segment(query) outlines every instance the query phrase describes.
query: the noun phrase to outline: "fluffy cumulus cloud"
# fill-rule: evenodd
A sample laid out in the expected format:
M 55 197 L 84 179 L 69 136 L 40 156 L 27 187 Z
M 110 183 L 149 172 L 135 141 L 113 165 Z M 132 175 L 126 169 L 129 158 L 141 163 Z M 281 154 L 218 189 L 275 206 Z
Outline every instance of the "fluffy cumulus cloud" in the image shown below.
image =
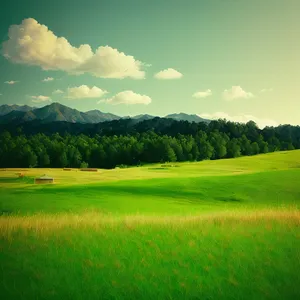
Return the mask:
M 253 121 L 257 124 L 259 128 L 263 128 L 267 126 L 278 126 L 279 124 L 275 121 L 270 119 L 258 118 L 254 116 L 246 114 L 233 115 L 233 116 L 223 112 L 215 112 L 217 113 L 208 114 L 210 113 L 199 114 L 199 116 L 203 118 L 212 120 L 221 119 L 225 119 L 229 121 L 237 122 L 242 123 L 247 123 L 247 122 L 252 120 Z
M 52 77 L 48 77 L 42 80 L 44 82 L 49 82 L 54 80 L 54 78 Z
M 13 85 L 17 83 L 19 81 L 5 81 L 6 84 Z
M 174 69 L 170 68 L 163 70 L 159 72 L 154 75 L 154 78 L 159 79 L 165 80 L 170 79 L 178 79 L 182 77 L 183 75 L 181 73 Z
M 111 98 L 103 100 L 101 100 L 97 103 L 105 102 L 109 104 L 117 105 L 118 104 L 125 104 L 129 105 L 138 104 L 142 104 L 146 105 L 150 104 L 152 100 L 151 99 L 149 96 L 143 95 L 138 94 L 128 90 L 129 91 L 124 91 L 117 94 Z
M 127 55 L 119 51 L 108 46 L 100 47 L 96 50 L 95 54 L 85 61 L 84 63 L 77 67 L 76 71 L 80 73 L 83 72 L 91 73 L 93 75 L 97 77 L 108 78 L 115 78 L 122 79 L 126 77 L 130 77 L 136 79 L 145 79 L 145 72 L 141 70 L 143 64 L 132 56 Z
M 40 95 L 38 96 L 31 96 L 32 102 L 37 103 L 41 103 L 51 101 L 51 98 L 47 96 Z
M 74 74 L 89 73 L 97 77 L 106 78 L 121 78 L 130 77 L 136 79 L 141 79 L 145 77 L 145 72 L 141 69 L 146 65 L 134 58 L 108 46 L 100 47 L 94 52 L 89 44 L 84 44 L 77 47 L 72 46 L 65 37 L 57 37 L 47 26 L 40 24 L 33 18 L 23 19 L 21 25 L 14 25 L 10 26 L 8 34 L 9 38 L 7 41 L 3 42 L 2 53 L 5 57 L 13 62 L 23 64 L 38 66 L 45 70 L 59 70 Z
M 54 91 L 53 90 L 53 94 L 63 94 L 64 92 L 62 90 L 58 89 Z
M 205 90 L 207 91 L 200 91 L 193 94 L 193 97 L 196 98 L 204 98 L 208 97 L 212 95 L 212 91 L 209 89 Z
M 93 98 L 99 98 L 106 94 L 108 92 L 95 86 L 91 87 L 91 88 L 86 85 L 82 85 L 78 87 L 76 87 L 68 88 L 66 98 L 70 99 L 74 99 Z
M 248 99 L 254 97 L 254 96 L 252 93 L 244 91 L 240 86 L 232 86 L 229 90 L 225 90 L 223 93 L 223 95 L 224 99 L 230 101 L 228 100 L 243 99 Z

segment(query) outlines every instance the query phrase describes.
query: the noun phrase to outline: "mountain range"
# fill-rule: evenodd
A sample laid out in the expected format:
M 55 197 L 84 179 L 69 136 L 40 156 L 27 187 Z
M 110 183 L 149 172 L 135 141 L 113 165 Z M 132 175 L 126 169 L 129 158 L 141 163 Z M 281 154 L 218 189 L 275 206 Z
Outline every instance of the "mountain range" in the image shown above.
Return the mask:
M 1 116 L 5 115 L 13 111 L 16 111 L 27 112 L 32 110 L 36 108 L 35 107 L 31 107 L 27 105 L 22 106 L 16 105 L 9 105 L 5 104 L 0 106 L 0 116 Z
M 22 106 L 16 105 L 0 105 L 0 123 L 5 124 L 12 123 L 19 124 L 31 121 L 38 120 L 42 121 L 42 123 L 48 123 L 60 121 L 74 123 L 91 124 L 122 119 L 132 119 L 139 122 L 156 118 L 156 116 L 145 114 L 129 117 L 130 116 L 122 117 L 109 113 L 105 113 L 98 110 L 92 110 L 85 112 L 81 112 L 77 110 L 58 103 L 53 103 L 41 108 L 31 107 L 26 105 Z M 170 114 L 164 117 L 180 121 L 199 122 L 209 122 L 209 120 L 204 119 L 195 114 L 191 115 L 183 113 L 179 113 L 177 114 Z

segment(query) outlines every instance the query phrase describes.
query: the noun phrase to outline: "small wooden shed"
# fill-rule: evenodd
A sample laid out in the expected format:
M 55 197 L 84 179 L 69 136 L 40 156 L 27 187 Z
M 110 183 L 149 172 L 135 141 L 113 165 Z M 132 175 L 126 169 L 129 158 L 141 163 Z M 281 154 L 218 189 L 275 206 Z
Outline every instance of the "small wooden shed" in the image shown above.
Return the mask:
M 35 184 L 49 184 L 54 183 L 54 178 L 50 177 L 46 175 L 43 175 L 43 176 L 36 178 L 35 179 Z
M 98 172 L 98 169 L 96 168 L 81 168 L 80 171 L 96 172 Z

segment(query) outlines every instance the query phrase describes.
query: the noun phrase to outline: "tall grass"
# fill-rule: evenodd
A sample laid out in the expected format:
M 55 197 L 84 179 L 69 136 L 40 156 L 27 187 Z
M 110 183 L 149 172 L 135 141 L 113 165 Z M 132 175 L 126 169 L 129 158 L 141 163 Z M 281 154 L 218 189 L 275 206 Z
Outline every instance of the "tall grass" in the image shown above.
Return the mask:
M 8 170 L 0 173 L 0 299 L 85 299 L 256 299 L 300 299 L 300 206 L 300 171 L 299 167 L 300 151 L 291 151 L 236 159 L 180 164 L 175 168 L 156 170 L 156 166 L 105 171 L 101 170 L 95 174 L 83 172 L 56 170 L 29 170 L 25 172 L 28 180 L 15 178 L 15 170 Z M 55 177 L 56 184 L 52 186 L 34 186 L 30 179 L 44 172 Z
M 119 215 L 119 216 L 103 214 L 98 212 L 87 212 L 79 214 L 69 214 L 64 213 L 54 214 L 39 214 L 23 216 L 4 216 L 0 217 L 0 234 L 3 238 L 17 230 L 33 231 L 42 234 L 46 232 L 67 228 L 79 229 L 84 228 L 90 228 L 91 230 L 99 228 L 108 228 L 123 225 L 128 227 L 139 226 L 155 226 L 171 228 L 197 226 L 209 226 L 213 224 L 221 226 L 230 224 L 263 223 L 274 221 L 295 226 L 300 226 L 300 211 L 290 208 L 288 209 L 248 210 L 247 211 L 233 210 L 220 212 L 206 213 L 197 215 L 175 216 L 177 215 L 167 216 L 131 215 Z
M 0 286 L 3 299 L 236 299 L 299 299 L 300 276 L 298 271 L 300 266 L 300 212 L 268 210 L 245 213 L 231 212 L 202 216 L 170 217 L 166 218 L 143 216 L 102 216 L 96 213 L 88 213 L 80 215 L 71 215 L 65 214 L 53 216 L 46 215 L 30 216 L 1 217 L 1 250 L 0 254 L 2 278 Z

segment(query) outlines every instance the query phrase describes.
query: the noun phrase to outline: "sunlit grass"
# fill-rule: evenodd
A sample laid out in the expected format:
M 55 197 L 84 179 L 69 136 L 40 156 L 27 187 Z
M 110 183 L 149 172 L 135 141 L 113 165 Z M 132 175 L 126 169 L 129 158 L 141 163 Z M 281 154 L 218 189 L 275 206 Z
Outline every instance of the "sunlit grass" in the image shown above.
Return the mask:
M 18 178 L 16 169 L 0 171 L 0 277 L 1 299 L 205 299 L 300 299 L 300 206 L 300 151 L 289 151 L 236 159 L 190 163 L 176 163 L 177 167 L 150 165 L 139 168 L 100 170 L 96 172 L 67 171 L 51 169 L 26 169 L 24 178 Z M 45 174 L 55 177 L 55 185 L 33 185 L 33 178 Z
M 94 229 L 101 228 L 105 228 L 123 225 L 128 227 L 133 226 L 152 226 L 173 227 L 171 228 L 190 226 L 205 226 L 215 224 L 221 226 L 230 224 L 263 223 L 277 221 L 282 223 L 294 225 L 300 225 L 300 211 L 292 208 L 288 209 L 250 210 L 237 210 L 209 213 L 204 213 L 199 215 L 179 216 L 174 215 L 170 216 L 128 215 L 118 215 L 120 216 L 102 214 L 98 212 L 87 212 L 79 214 L 62 213 L 56 214 L 39 214 L 23 216 L 2 216 L 0 219 L 0 235 L 4 237 L 8 234 L 20 229 L 43 233 L 49 231 L 58 230 L 64 228 L 89 228 Z
M 143 180 L 153 178 L 195 177 L 210 176 L 223 176 L 253 173 L 260 171 L 285 170 L 293 168 L 300 169 L 300 150 L 287 151 L 263 154 L 252 157 L 243 157 L 232 159 L 227 159 L 211 161 L 191 162 L 178 163 L 172 164 L 178 167 L 168 167 L 161 172 L 162 164 L 146 165 L 142 167 L 131 167 L 127 169 L 117 169 L 109 170 L 99 169 L 98 172 L 83 172 L 77 169 L 72 169 L 72 171 L 63 171 L 63 169 L 5 169 L 6 171 L 0 172 L 0 178 L 7 177 L 15 178 L 17 173 L 21 170 L 24 175 L 30 177 L 40 176 L 44 174 L 54 177 L 56 184 L 63 185 L 72 185 L 98 183 L 110 181 L 129 180 Z M 15 187 L 7 183 L 3 184 L 0 179 L 0 187 Z
M 300 295 L 298 287 L 300 283 L 299 269 L 300 265 L 300 217 L 297 211 L 260 211 L 249 213 L 232 212 L 196 217 L 173 217 L 166 218 L 138 216 L 109 217 L 93 213 L 80 215 L 1 217 L 1 257 L 3 277 L 0 286 L 4 299 L 34 299 L 215 299 L 298 299 Z

